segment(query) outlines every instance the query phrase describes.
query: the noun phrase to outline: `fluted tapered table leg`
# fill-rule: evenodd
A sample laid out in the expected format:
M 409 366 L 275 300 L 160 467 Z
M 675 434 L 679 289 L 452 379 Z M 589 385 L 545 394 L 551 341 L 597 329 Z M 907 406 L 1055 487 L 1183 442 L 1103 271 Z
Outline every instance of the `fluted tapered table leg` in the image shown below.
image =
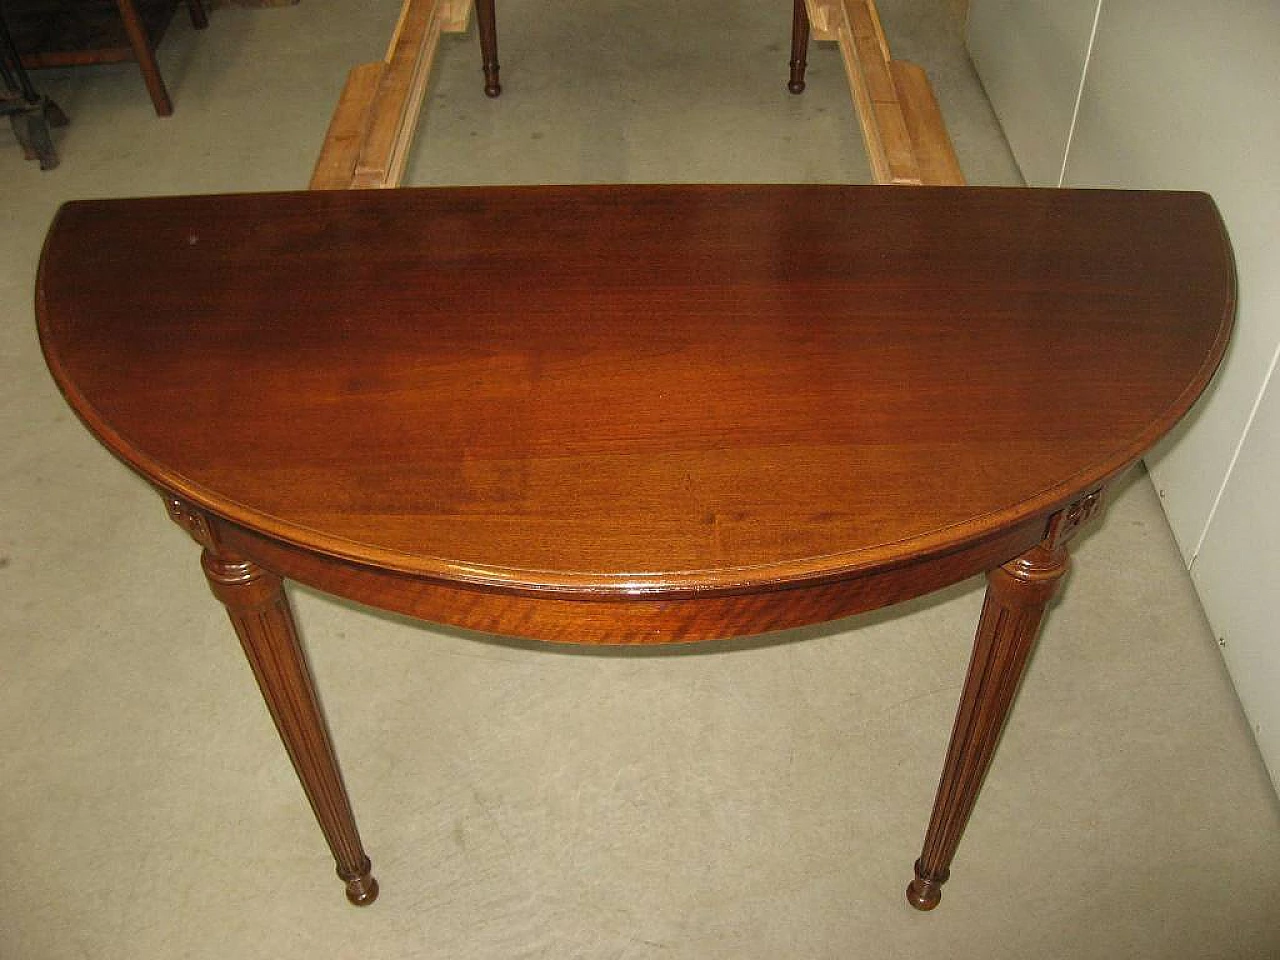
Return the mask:
M 168 502 L 171 516 L 205 546 L 201 564 L 214 595 L 225 605 L 277 729 L 336 862 L 338 876 L 345 882 L 347 899 L 355 905 L 367 905 L 377 899 L 378 884 L 371 874 L 371 864 L 363 849 L 350 804 L 281 579 L 252 561 L 222 549 L 207 520 L 180 501 L 172 498 Z
M 1099 509 L 1101 494 L 1097 491 L 1053 517 L 1046 538 L 1034 548 L 988 574 L 988 586 L 971 659 L 923 847 L 906 894 L 912 907 L 928 911 L 937 905 L 954 856 L 995 751 L 1047 607 L 1070 565 L 1065 542 Z

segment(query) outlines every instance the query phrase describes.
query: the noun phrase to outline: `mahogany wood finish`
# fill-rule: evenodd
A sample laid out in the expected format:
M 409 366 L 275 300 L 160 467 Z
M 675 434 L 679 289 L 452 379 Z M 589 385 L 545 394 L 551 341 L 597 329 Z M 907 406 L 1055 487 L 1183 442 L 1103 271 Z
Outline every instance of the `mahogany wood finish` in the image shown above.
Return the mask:
M 988 586 L 970 664 L 921 857 L 915 863 L 915 877 L 907 887 L 907 900 L 919 910 L 930 910 L 938 904 L 949 867 L 987 771 L 1036 638 L 1047 605 L 1057 591 L 1069 564 L 1065 542 L 1100 508 L 1101 489 L 1086 496 L 1052 518 L 1043 542 L 988 574 Z
M 213 595 L 224 604 L 275 724 L 337 864 L 337 873 L 345 883 L 348 900 L 355 905 L 367 905 L 377 899 L 378 887 L 365 854 L 307 664 L 280 577 L 251 560 L 227 549 L 207 517 L 179 498 L 166 497 L 170 517 L 204 547 L 201 564 Z
M 133 0 L 116 0 L 121 19 L 131 47 L 136 51 L 140 71 L 157 115 L 168 116 L 173 112 L 172 103 L 166 88 L 152 49 L 152 43 L 142 19 Z
M 354 903 L 377 895 L 280 582 L 283 578 L 422 619 L 518 636 L 579 643 L 659 643 L 751 634 L 872 610 L 989 571 L 989 591 L 926 839 L 907 898 L 921 910 L 935 906 L 1049 601 L 1067 565 L 1066 542 L 1099 508 L 1102 489 L 1170 429 L 1208 385 L 1228 341 L 1235 304 L 1232 256 L 1212 201 L 1200 194 L 833 186 L 600 186 L 331 192 L 80 202 L 62 208 L 45 243 L 37 289 L 38 325 L 50 369 L 73 409 L 110 450 L 162 490 L 174 515 L 205 548 L 204 571 L 229 612 Z

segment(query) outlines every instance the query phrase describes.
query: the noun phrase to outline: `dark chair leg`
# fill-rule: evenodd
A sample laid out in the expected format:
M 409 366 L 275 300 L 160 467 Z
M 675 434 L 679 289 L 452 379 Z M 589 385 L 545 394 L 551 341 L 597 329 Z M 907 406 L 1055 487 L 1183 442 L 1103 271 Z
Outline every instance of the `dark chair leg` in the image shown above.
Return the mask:
M 792 46 L 791 50 L 789 91 L 794 94 L 801 94 L 806 86 L 804 77 L 807 64 L 807 50 L 810 32 L 810 23 L 805 0 L 793 0 Z
M 116 5 L 124 24 L 129 41 L 157 115 L 168 116 L 172 114 L 173 107 L 156 61 L 153 48 L 145 26 L 133 0 L 116 0 Z
M 205 29 L 208 25 L 208 18 L 202 0 L 186 0 L 188 11 L 192 24 L 195 29 Z
M 475 0 L 475 9 L 481 46 L 483 70 L 485 78 L 484 93 L 491 98 L 499 96 L 502 90 L 499 77 L 494 0 Z

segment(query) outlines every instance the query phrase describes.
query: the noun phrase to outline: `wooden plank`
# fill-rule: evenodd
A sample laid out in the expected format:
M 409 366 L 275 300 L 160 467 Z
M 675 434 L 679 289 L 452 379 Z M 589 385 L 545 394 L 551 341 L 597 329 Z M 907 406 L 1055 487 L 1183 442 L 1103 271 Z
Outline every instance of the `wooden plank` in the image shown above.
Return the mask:
M 838 41 L 838 26 L 843 15 L 839 8 L 840 0 L 805 0 L 810 22 L 810 35 L 812 40 L 819 41 Z
M 897 91 L 875 29 L 868 26 L 867 7 L 856 0 L 846 0 L 844 6 L 845 20 L 839 25 L 838 36 L 848 79 L 874 179 L 880 184 L 919 184 L 921 180 L 905 118 L 897 98 Z M 861 9 L 856 29 L 850 12 Z
M 434 20 L 417 58 L 409 95 L 405 105 L 402 121 L 392 151 L 383 187 L 396 187 L 400 185 L 406 164 L 414 142 L 417 124 L 419 120 L 440 36 L 443 29 L 443 16 L 439 15 Z
M 397 186 L 411 145 L 440 33 L 443 7 L 447 0 L 405 0 L 388 52 L 386 63 L 373 103 L 370 127 L 360 149 L 351 184 L 355 188 L 381 188 Z
M 966 182 L 936 99 L 925 71 L 918 65 L 904 61 L 891 61 L 890 66 L 920 174 L 921 182 L 927 185 L 962 185 Z
M 470 18 L 473 8 L 473 0 L 445 0 L 442 16 L 441 27 L 442 32 L 459 33 L 464 33 L 468 30 Z
M 898 96 L 889 67 L 889 62 L 881 57 L 879 48 L 874 38 L 854 35 L 853 41 L 859 65 L 867 87 L 869 96 L 873 102 L 895 102 Z
M 887 167 L 887 183 L 902 185 L 918 185 L 922 183 L 921 175 L 901 106 L 896 102 L 873 102 L 874 120 L 880 131 L 881 143 Z
M 916 65 L 892 59 L 874 0 L 842 0 L 837 12 L 843 19 L 836 27 L 851 90 L 875 180 L 880 183 L 909 184 L 964 184 L 964 178 L 926 74 Z
M 350 71 L 328 129 L 309 185 L 309 189 L 345 189 L 350 187 L 360 149 L 369 126 L 373 101 L 385 67 L 383 61 L 358 65 Z
M 880 57 L 887 63 L 892 60 L 889 45 L 874 0 L 844 0 L 844 5 L 854 37 L 873 38 L 879 49 Z

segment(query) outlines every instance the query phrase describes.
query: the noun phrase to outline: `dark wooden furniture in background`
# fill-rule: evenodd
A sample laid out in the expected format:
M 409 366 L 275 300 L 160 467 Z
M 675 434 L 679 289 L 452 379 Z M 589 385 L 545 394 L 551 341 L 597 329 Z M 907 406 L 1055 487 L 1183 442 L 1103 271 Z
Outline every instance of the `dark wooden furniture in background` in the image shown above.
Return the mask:
M 161 116 L 172 115 L 173 107 L 156 60 L 155 51 L 178 5 L 185 2 L 194 28 L 203 29 L 209 24 L 202 0 L 4 0 L 24 65 L 29 69 L 137 61 L 156 113 Z
M 806 0 L 793 0 L 793 17 L 788 89 L 792 94 L 801 94 L 806 87 L 805 76 L 807 65 L 807 53 L 811 29 Z
M 500 70 L 497 45 L 495 0 L 474 0 L 482 58 L 482 68 L 484 75 L 484 92 L 489 98 L 501 95 Z M 791 76 L 788 86 L 792 93 L 801 93 L 804 88 L 804 59 L 809 37 L 809 20 L 804 0 L 793 0 L 793 22 Z M 797 56 L 801 59 L 797 66 Z
M 482 68 L 485 80 L 484 91 L 487 96 L 496 97 L 501 94 L 500 71 L 497 48 L 495 4 L 493 0 L 475 0 L 474 4 L 482 55 Z
M 66 115 L 54 101 L 37 91 L 26 72 L 4 15 L 4 6 L 0 1 L 0 81 L 4 82 L 0 94 L 0 116 L 7 116 L 26 159 L 37 160 L 42 170 L 54 169 L 58 164 L 59 159 L 50 134 L 50 127 L 65 126 L 68 122 Z
M 203 548 L 203 572 L 229 613 L 354 904 L 374 899 L 374 884 L 282 588 L 285 578 L 402 615 L 496 633 L 583 644 L 655 644 L 775 631 L 888 606 L 986 571 L 989 590 L 931 818 L 907 898 L 920 910 L 935 906 L 1049 601 L 1068 566 L 1066 543 L 1100 509 L 1104 489 L 1182 418 L 1212 377 L 1228 341 L 1235 303 L 1232 256 L 1212 200 L 1200 194 L 814 186 L 607 186 L 327 192 L 82 202 L 63 207 L 44 246 L 37 291 L 38 325 L 48 365 L 72 408 L 109 449 L 158 488 L 172 516 Z

